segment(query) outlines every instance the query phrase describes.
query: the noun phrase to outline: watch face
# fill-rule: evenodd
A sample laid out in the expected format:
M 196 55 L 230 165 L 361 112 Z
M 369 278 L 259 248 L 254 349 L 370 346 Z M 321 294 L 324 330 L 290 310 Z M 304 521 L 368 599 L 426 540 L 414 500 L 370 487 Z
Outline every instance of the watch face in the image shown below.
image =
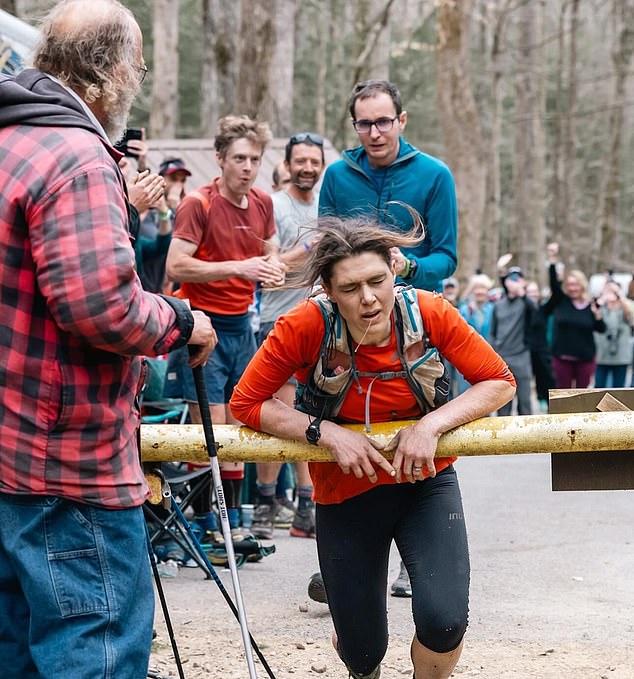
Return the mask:
M 321 436 L 321 431 L 320 433 L 319 424 L 311 423 L 305 431 L 305 435 L 308 442 L 316 446 Z

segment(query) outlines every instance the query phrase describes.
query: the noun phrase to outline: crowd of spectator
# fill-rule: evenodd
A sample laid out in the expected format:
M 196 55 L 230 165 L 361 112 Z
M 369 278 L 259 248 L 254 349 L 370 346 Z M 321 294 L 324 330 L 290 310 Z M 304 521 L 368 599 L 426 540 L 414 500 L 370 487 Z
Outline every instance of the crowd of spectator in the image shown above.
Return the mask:
M 479 270 L 462 285 L 454 276 L 442 280 L 441 292 L 475 331 L 487 340 L 505 360 L 517 381 L 516 401 L 500 408 L 497 415 L 547 413 L 549 389 L 624 387 L 632 364 L 632 327 L 634 323 L 634 282 L 626 292 L 610 271 L 594 277 L 595 296 L 591 294 L 587 277 L 577 269 L 566 269 L 560 259 L 558 243 L 549 243 L 545 255 L 548 286 L 541 288 L 536 280 L 527 279 L 521 267 L 513 266 L 511 253 L 499 258 L 495 279 Z M 131 202 L 138 212 L 139 231 L 135 243 L 138 274 L 146 290 L 173 294 L 180 282 L 166 275 L 166 261 L 180 204 L 191 189 L 186 183 L 191 174 L 181 157 L 165 157 L 155 174 L 147 165 L 147 144 L 144 132 L 141 140 L 129 141 L 130 154 L 121 161 Z M 324 169 L 323 140 L 314 133 L 302 133 L 289 138 L 285 155 L 274 167 L 271 183 L 276 252 L 281 272 L 300 267 L 311 245 L 302 239 L 302 229 L 316 220 L 319 195 L 316 186 Z M 247 465 L 246 473 L 229 473 L 230 483 L 238 485 L 230 490 L 232 527 L 238 540 L 246 532 L 240 528 L 239 510 L 241 502 L 256 504 L 255 519 L 250 529 L 257 538 L 272 539 L 275 529 L 283 528 L 300 537 L 314 537 L 314 511 L 311 499 L 312 487 L 306 465 L 281 465 Z M 281 290 L 253 275 L 254 297 L 249 309 L 249 328 L 260 345 L 278 317 L 290 310 L 310 290 Z M 220 539 L 209 493 L 196 505 L 196 520 L 203 539 L 211 543 Z M 169 396 L 183 395 L 180 379 L 186 362 L 177 352 L 170 357 Z M 452 395 L 462 394 L 470 385 L 458 371 L 448 364 Z M 292 404 L 295 384 L 289 382 L 277 396 Z M 187 561 L 186 554 L 167 550 L 173 559 Z M 250 359 L 251 349 L 242 359 Z
M 536 404 L 541 412 L 548 411 L 548 393 L 550 389 L 623 387 L 634 382 L 632 336 L 634 321 L 634 281 L 625 290 L 611 271 L 592 276 L 595 295 L 591 291 L 587 276 L 580 270 L 566 268 L 559 257 L 559 244 L 554 242 L 547 246 L 545 257 L 549 285 L 541 289 L 537 281 L 528 279 L 520 267 L 510 265 L 512 254 L 503 255 L 498 261 L 497 284 L 486 274 L 479 272 L 471 277 L 460 294 L 456 278 L 446 279 L 443 284 L 443 296 L 458 308 L 464 319 L 496 349 L 507 362 L 517 381 L 516 410 L 519 415 L 533 414 Z M 453 393 L 461 393 L 468 386 L 460 374 L 454 374 Z M 513 404 L 509 403 L 498 411 L 499 415 L 511 415 Z

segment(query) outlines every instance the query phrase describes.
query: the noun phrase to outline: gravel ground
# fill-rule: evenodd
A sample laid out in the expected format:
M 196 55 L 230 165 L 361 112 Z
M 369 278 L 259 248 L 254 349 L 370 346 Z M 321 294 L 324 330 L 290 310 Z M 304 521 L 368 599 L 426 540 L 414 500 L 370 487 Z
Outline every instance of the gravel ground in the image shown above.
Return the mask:
M 633 492 L 551 493 L 549 456 L 532 456 L 462 459 L 457 463 L 469 532 L 472 564 L 471 617 L 464 652 L 453 676 L 492 679 L 634 679 L 634 533 Z M 251 632 L 278 679 L 304 678 L 347 679 L 347 674 L 330 643 L 331 625 L 327 607 L 309 600 L 305 589 L 309 576 L 318 569 L 315 542 L 291 537 L 279 530 L 274 540 L 278 551 L 257 564 L 247 564 L 239 572 Z M 214 583 L 204 580 L 199 569 L 181 569 L 177 578 L 163 580 L 187 678 L 244 679 L 248 677 L 239 627 Z M 411 679 L 409 644 L 413 630 L 409 599 L 389 598 L 391 639 L 381 679 Z M 150 666 L 167 676 L 178 677 L 163 619 L 157 603 L 156 636 Z M 391 575 L 398 573 L 398 553 L 392 553 Z M 221 571 L 221 579 L 232 592 L 229 571 Z M 268 676 L 258 662 L 258 679 Z

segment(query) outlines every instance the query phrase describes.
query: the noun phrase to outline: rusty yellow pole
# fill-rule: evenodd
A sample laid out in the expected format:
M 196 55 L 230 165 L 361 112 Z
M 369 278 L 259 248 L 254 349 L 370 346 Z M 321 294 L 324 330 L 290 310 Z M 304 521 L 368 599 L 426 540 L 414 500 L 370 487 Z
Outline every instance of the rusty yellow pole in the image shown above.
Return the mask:
M 440 437 L 437 457 L 538 453 L 560 453 L 634 449 L 634 412 L 616 412 L 483 418 L 454 429 Z M 333 461 L 330 452 L 301 442 L 283 440 L 242 427 L 231 425 L 216 425 L 214 429 L 220 461 L 278 462 L 297 461 Z M 141 431 L 142 457 L 144 461 L 191 461 L 206 462 L 207 456 L 201 425 L 143 425 Z M 384 445 L 402 428 L 412 422 L 373 423 L 370 437 Z M 363 425 L 347 425 L 352 429 L 363 431 Z

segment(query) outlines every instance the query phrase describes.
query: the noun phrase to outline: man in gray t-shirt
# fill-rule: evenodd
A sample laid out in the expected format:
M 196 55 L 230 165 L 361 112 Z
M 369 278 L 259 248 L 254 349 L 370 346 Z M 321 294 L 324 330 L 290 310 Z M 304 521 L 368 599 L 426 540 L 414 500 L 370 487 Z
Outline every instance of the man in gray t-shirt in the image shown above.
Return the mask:
M 276 233 L 273 240 L 279 247 L 281 258 L 292 269 L 307 256 L 310 238 L 306 235 L 306 240 L 302 240 L 302 231 L 305 227 L 314 225 L 317 218 L 318 194 L 312 190 L 300 191 L 295 183 L 291 183 L 286 190 L 279 191 L 272 195 Z M 279 317 L 294 308 L 297 304 L 308 296 L 309 289 L 269 289 L 263 288 L 261 292 L 260 313 L 260 333 L 261 341 L 266 337 Z M 297 198 L 294 194 L 306 194 L 306 198 Z
M 314 189 L 324 168 L 323 138 L 315 133 L 307 132 L 293 135 L 286 146 L 284 163 L 290 174 L 290 183 L 282 190 L 272 195 L 276 233 L 273 240 L 279 246 L 279 257 L 291 271 L 300 269 L 310 250 L 312 237 L 305 231 L 306 227 L 314 226 L 318 215 L 318 196 Z M 258 463 L 257 468 L 257 486 L 258 494 L 252 529 L 257 538 L 272 538 L 275 517 L 280 508 L 275 498 L 276 482 L 280 467 L 279 463 Z M 261 294 L 259 344 L 263 342 L 278 318 L 288 312 L 309 295 L 309 289 L 269 289 L 263 288 Z M 306 462 L 296 463 L 298 504 L 290 530 L 291 535 L 298 537 L 315 537 L 314 510 L 312 499 L 313 488 Z M 293 406 L 295 387 L 294 383 L 288 382 L 274 395 L 288 405 Z

